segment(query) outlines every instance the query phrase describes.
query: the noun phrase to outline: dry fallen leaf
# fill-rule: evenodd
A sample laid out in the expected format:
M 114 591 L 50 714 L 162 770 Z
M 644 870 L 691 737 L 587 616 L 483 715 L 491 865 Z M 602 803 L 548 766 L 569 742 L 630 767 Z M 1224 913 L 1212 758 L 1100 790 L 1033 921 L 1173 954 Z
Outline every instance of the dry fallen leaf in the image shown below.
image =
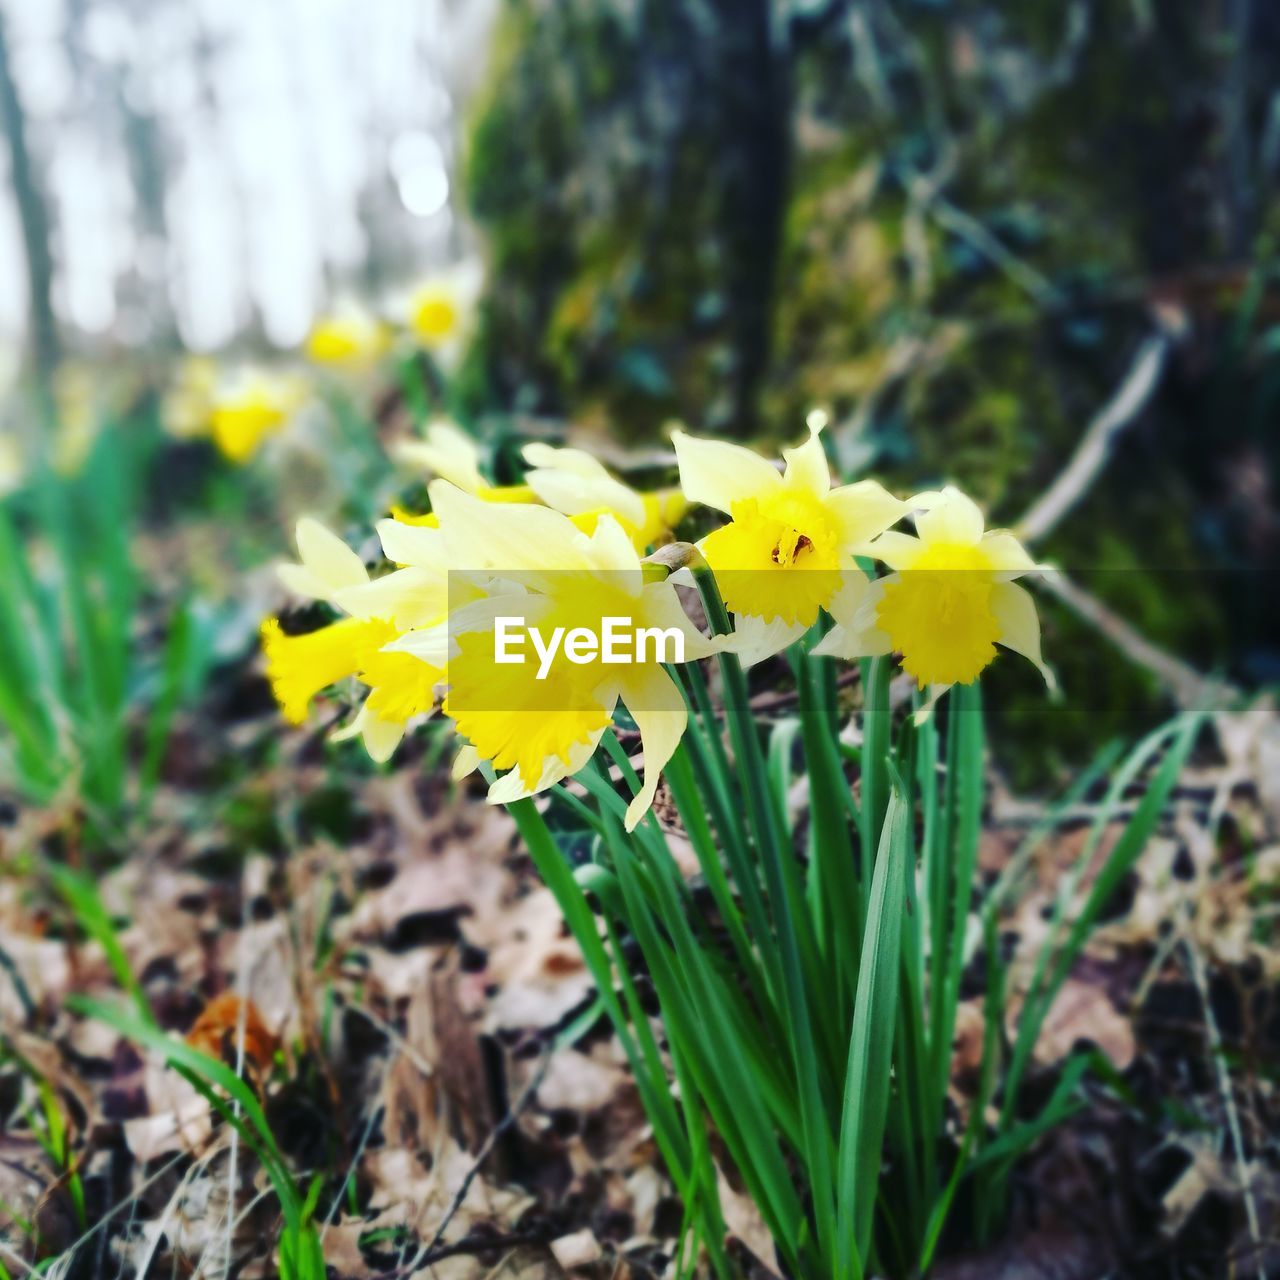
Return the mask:
M 226 992 L 210 1000 L 186 1036 L 188 1044 L 233 1067 L 237 1064 L 240 1039 L 242 1033 L 244 1059 L 254 1075 L 262 1077 L 269 1069 L 279 1046 L 276 1038 L 266 1025 L 252 1000 L 242 1002 L 236 993 Z
M 594 1234 L 588 1227 L 579 1231 L 552 1241 L 549 1247 L 556 1260 L 563 1269 L 567 1270 L 588 1265 L 600 1259 L 604 1253 Z
M 1087 1041 L 1097 1045 L 1119 1070 L 1124 1070 L 1131 1064 L 1137 1050 L 1131 1022 L 1117 1010 L 1107 994 L 1100 986 L 1069 978 L 1065 982 L 1042 1024 L 1035 1048 L 1035 1060 L 1048 1067 L 1068 1057 L 1079 1041 Z M 1010 1008 L 1011 1037 L 1015 1035 L 1020 1008 Z

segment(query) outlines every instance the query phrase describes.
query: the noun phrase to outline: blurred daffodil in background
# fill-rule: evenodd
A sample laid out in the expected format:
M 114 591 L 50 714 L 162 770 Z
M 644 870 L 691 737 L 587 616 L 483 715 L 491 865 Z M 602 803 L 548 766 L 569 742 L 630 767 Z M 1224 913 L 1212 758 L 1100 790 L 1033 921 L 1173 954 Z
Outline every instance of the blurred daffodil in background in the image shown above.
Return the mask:
M 466 339 L 470 332 L 483 282 L 483 273 L 477 262 L 464 261 L 447 270 L 421 280 L 392 309 L 416 342 L 444 366 L 452 366 L 460 355 Z
M 483 453 L 473 438 L 452 422 L 442 419 L 429 424 L 422 440 L 401 442 L 394 451 L 397 459 L 491 504 L 542 504 L 569 516 L 580 529 L 590 534 L 600 515 L 611 514 L 628 534 L 637 550 L 643 552 L 670 539 L 672 530 L 685 513 L 689 505 L 678 488 L 640 493 L 612 475 L 597 459 L 582 449 L 554 447 L 538 441 L 525 446 L 521 454 L 529 468 L 520 484 L 494 485 L 482 471 Z M 436 513 L 414 516 L 396 508 L 393 514 L 406 522 L 435 526 L 439 522 Z
M 349 300 L 344 300 L 318 319 L 308 336 L 305 346 L 305 355 L 316 364 L 348 370 L 362 370 L 371 367 L 389 350 L 393 338 L 390 327 L 366 307 Z
M 166 432 L 177 439 L 195 439 L 209 434 L 215 395 L 218 386 L 219 372 L 217 362 L 208 356 L 190 356 L 179 362 L 175 377 L 161 399 L 161 422 Z
M 398 461 L 420 470 L 428 477 L 437 477 L 446 480 L 464 492 L 494 503 L 533 503 L 539 501 L 528 485 L 494 485 L 484 474 L 481 467 L 482 453 L 476 441 L 458 426 L 447 419 L 437 419 L 426 426 L 423 439 L 400 442 L 393 451 Z M 435 525 L 437 521 L 434 515 L 413 518 L 415 522 Z
M 268 438 L 282 432 L 306 400 L 305 384 L 295 375 L 258 368 L 250 368 L 235 372 L 217 386 L 211 399 L 210 414 L 210 430 L 215 444 L 228 459 L 237 463 L 247 462 Z

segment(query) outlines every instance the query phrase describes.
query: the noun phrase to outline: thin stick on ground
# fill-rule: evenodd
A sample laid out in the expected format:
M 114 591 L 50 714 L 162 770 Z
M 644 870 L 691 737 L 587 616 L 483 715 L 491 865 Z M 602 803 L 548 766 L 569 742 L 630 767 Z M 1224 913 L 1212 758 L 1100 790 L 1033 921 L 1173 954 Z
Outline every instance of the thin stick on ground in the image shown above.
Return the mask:
M 1079 617 L 1092 625 L 1129 659 L 1150 672 L 1167 687 L 1180 707 L 1187 709 L 1218 705 L 1239 695 L 1239 691 L 1227 682 L 1207 677 L 1188 664 L 1155 645 L 1112 609 L 1060 571 L 1054 571 L 1037 577 L 1035 585 L 1053 595 Z
M 1139 416 L 1157 387 L 1171 344 L 1170 335 L 1160 331 L 1147 337 L 1137 351 L 1129 369 L 1110 399 L 1093 417 L 1066 467 L 1014 526 L 1014 530 L 1023 541 L 1033 542 L 1045 537 L 1085 495 L 1107 463 L 1114 443 L 1119 434 Z
M 1226 1115 L 1250 1234 L 1257 1252 L 1257 1280 L 1268 1280 L 1264 1265 L 1263 1240 L 1255 1197 L 1245 1158 L 1241 1127 L 1229 1071 L 1225 1063 L 1225 1051 L 1209 991 L 1203 958 L 1194 940 L 1187 938 L 1184 944 L 1203 1009 L 1209 1051 Z
M 421 1267 L 429 1256 L 433 1259 L 447 1255 L 436 1252 L 444 1234 L 452 1220 L 461 1207 L 472 1184 L 497 1143 L 514 1124 L 533 1099 L 545 1076 L 555 1045 L 549 1042 L 533 1075 L 516 1100 L 487 1136 L 430 1241 L 421 1247 L 415 1257 L 407 1266 L 399 1268 L 397 1274 L 410 1275 Z

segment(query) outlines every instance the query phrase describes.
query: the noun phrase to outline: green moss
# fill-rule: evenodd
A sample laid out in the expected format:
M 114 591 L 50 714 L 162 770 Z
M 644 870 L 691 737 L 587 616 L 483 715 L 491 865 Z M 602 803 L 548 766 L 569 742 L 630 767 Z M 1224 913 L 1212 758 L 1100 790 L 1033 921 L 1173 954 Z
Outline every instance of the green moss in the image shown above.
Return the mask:
M 1275 478 L 1276 357 L 1244 357 L 1252 303 L 1237 289 L 1195 287 L 1196 273 L 1265 225 L 1224 188 L 1224 139 L 1205 117 L 1204 103 L 1219 101 L 1231 54 L 1212 6 L 1151 10 L 1120 0 L 1068 7 L 1001 3 L 902 6 L 859 46 L 838 5 L 792 20 L 771 54 L 760 51 L 756 0 L 689 8 L 655 0 L 566 0 L 561 5 L 519 0 L 505 6 L 491 83 L 472 122 L 467 190 L 489 241 L 494 279 L 467 379 L 474 407 L 538 409 L 644 440 L 673 415 L 697 427 L 769 440 L 794 439 L 815 404 L 832 411 L 836 452 L 905 491 L 953 479 L 981 498 L 997 522 L 1015 519 L 1056 476 L 1151 327 L 1150 292 L 1186 309 L 1199 337 L 1195 366 L 1177 356 L 1150 413 L 1159 435 L 1137 423 L 1094 490 L 1042 550 L 1067 566 L 1116 568 L 1094 588 L 1153 640 L 1207 666 L 1238 661 L 1242 644 L 1219 624 L 1229 592 L 1203 570 L 1227 556 L 1256 565 L 1259 553 L 1203 444 L 1208 433 L 1224 468 L 1257 453 Z M 1038 747 L 1073 752 L 1163 712 L 1162 696 L 1083 625 L 1062 616 L 1047 649 L 1095 698 L 1050 707 L 1013 661 L 1005 715 Z M 1262 121 L 1280 54 L 1270 36 L 1252 42 L 1244 119 Z M 913 197 L 921 176 L 937 172 L 944 209 Z M 1248 643 L 1266 649 L 1261 622 Z M 856 420 L 863 438 L 838 438 Z

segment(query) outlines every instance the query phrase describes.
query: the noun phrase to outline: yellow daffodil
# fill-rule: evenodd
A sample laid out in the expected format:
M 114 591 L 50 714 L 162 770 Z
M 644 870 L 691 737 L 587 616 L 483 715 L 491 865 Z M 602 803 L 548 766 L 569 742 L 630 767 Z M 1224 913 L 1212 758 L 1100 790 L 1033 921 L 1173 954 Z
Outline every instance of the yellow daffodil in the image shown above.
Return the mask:
M 543 504 L 569 516 L 583 532 L 590 533 L 601 514 L 615 516 L 641 553 L 670 539 L 672 529 L 689 506 L 679 490 L 639 493 L 611 475 L 603 465 L 582 450 L 531 443 L 521 451 L 530 468 L 520 485 L 493 485 L 481 471 L 481 451 L 473 439 L 453 423 L 442 419 L 429 424 L 422 440 L 405 442 L 396 447 L 395 457 L 492 504 Z M 392 509 L 396 518 L 406 523 L 436 527 L 439 521 L 435 513 L 412 516 L 400 509 Z
M 286 635 L 278 619 L 267 619 L 261 631 L 269 681 L 287 719 L 296 724 L 305 721 L 312 698 L 329 686 L 351 676 L 370 688 L 368 697 L 352 722 L 333 736 L 338 740 L 360 735 L 372 759 L 387 760 L 401 740 L 407 721 L 433 712 L 436 687 L 444 676 L 443 662 L 433 668 L 418 657 L 386 650 L 388 645 L 412 628 L 437 626 L 445 617 L 448 605 L 447 578 L 437 543 L 422 544 L 432 530 L 407 530 L 388 520 L 380 531 L 389 554 L 425 556 L 431 567 L 407 567 L 372 580 L 359 556 L 315 520 L 303 518 L 296 529 L 300 563 L 280 566 L 280 578 L 293 593 L 331 604 L 351 615 L 303 635 Z
M 481 472 L 481 452 L 475 441 L 460 428 L 446 419 L 437 419 L 426 427 L 424 439 L 402 442 L 394 448 L 393 455 L 397 460 L 423 470 L 427 475 L 442 478 L 465 492 L 492 503 L 532 504 L 539 500 L 529 485 L 495 486 Z M 436 527 L 439 523 L 435 512 L 414 517 L 397 508 L 392 513 L 404 523 Z
M 211 412 L 211 429 L 214 441 L 223 454 L 233 462 L 244 463 L 255 453 L 265 439 L 283 429 L 301 405 L 304 393 L 299 379 L 262 370 L 246 370 L 235 376 L 215 392 Z
M 838 624 L 822 641 L 815 651 L 846 659 L 893 652 L 902 653 L 902 664 L 922 688 L 930 685 L 934 698 L 951 685 L 972 683 L 996 656 L 996 644 L 1018 652 L 1035 664 L 1052 688 L 1053 676 L 1042 660 L 1039 622 L 1032 597 L 1013 579 L 1039 568 L 1012 534 L 1004 530 L 984 531 L 984 517 L 974 502 L 958 490 L 950 487 L 914 497 L 916 536 L 890 530 L 874 541 L 869 552 L 895 572 L 875 582 L 852 574 L 831 607 Z
M 465 262 L 420 282 L 409 294 L 403 305 L 404 320 L 410 331 L 421 345 L 443 363 L 450 364 L 456 359 L 471 323 L 482 282 L 481 273 L 476 263 Z
M 208 357 L 192 356 L 181 361 L 176 377 L 161 400 L 161 420 L 166 433 L 178 439 L 192 439 L 207 435 L 210 431 L 214 400 L 218 381 L 218 371 L 216 363 Z
M 689 622 L 670 581 L 648 581 L 633 542 L 613 515 L 602 515 L 588 535 L 563 514 L 535 505 L 494 506 L 442 480 L 429 488 L 449 563 L 466 567 L 470 581 L 480 584 L 479 598 L 454 609 L 448 624 L 448 687 L 443 707 L 474 751 L 462 754 L 464 764 L 486 761 L 505 774 L 490 788 L 490 800 L 499 804 L 541 791 L 580 769 L 592 754 L 621 701 L 637 725 L 644 755 L 644 784 L 627 809 L 626 827 L 632 829 L 651 805 L 661 769 L 676 748 L 687 721 L 683 697 L 663 668 L 663 661 L 686 661 L 713 652 L 713 647 Z M 551 655 L 513 661 L 496 629 L 514 620 L 567 641 Z M 627 662 L 608 657 L 603 648 L 580 652 L 572 635 L 607 636 L 609 620 L 626 628 L 634 639 Z M 404 636 L 390 648 L 438 661 L 439 631 Z
M 598 518 L 606 513 L 615 517 L 641 553 L 670 540 L 672 530 L 686 512 L 689 505 L 679 489 L 640 493 L 614 477 L 597 459 L 580 449 L 556 448 L 539 442 L 525 445 L 522 456 L 532 469 L 525 475 L 525 483 L 545 505 L 570 516 L 584 532 L 591 533 Z
M 782 473 L 757 453 L 736 444 L 692 437 L 679 430 L 673 436 L 685 498 L 728 513 L 731 521 L 709 535 L 699 544 L 728 607 L 737 615 L 737 626 L 754 657 L 782 648 L 803 633 L 831 603 L 858 554 L 905 513 L 908 507 L 871 479 L 832 488 L 829 468 L 820 440 L 821 423 L 816 420 L 807 440 L 797 448 L 784 450 L 785 469 Z
M 306 354 L 309 359 L 319 364 L 356 370 L 371 365 L 385 354 L 390 344 L 390 329 L 366 308 L 347 301 L 318 320 L 307 339 Z

